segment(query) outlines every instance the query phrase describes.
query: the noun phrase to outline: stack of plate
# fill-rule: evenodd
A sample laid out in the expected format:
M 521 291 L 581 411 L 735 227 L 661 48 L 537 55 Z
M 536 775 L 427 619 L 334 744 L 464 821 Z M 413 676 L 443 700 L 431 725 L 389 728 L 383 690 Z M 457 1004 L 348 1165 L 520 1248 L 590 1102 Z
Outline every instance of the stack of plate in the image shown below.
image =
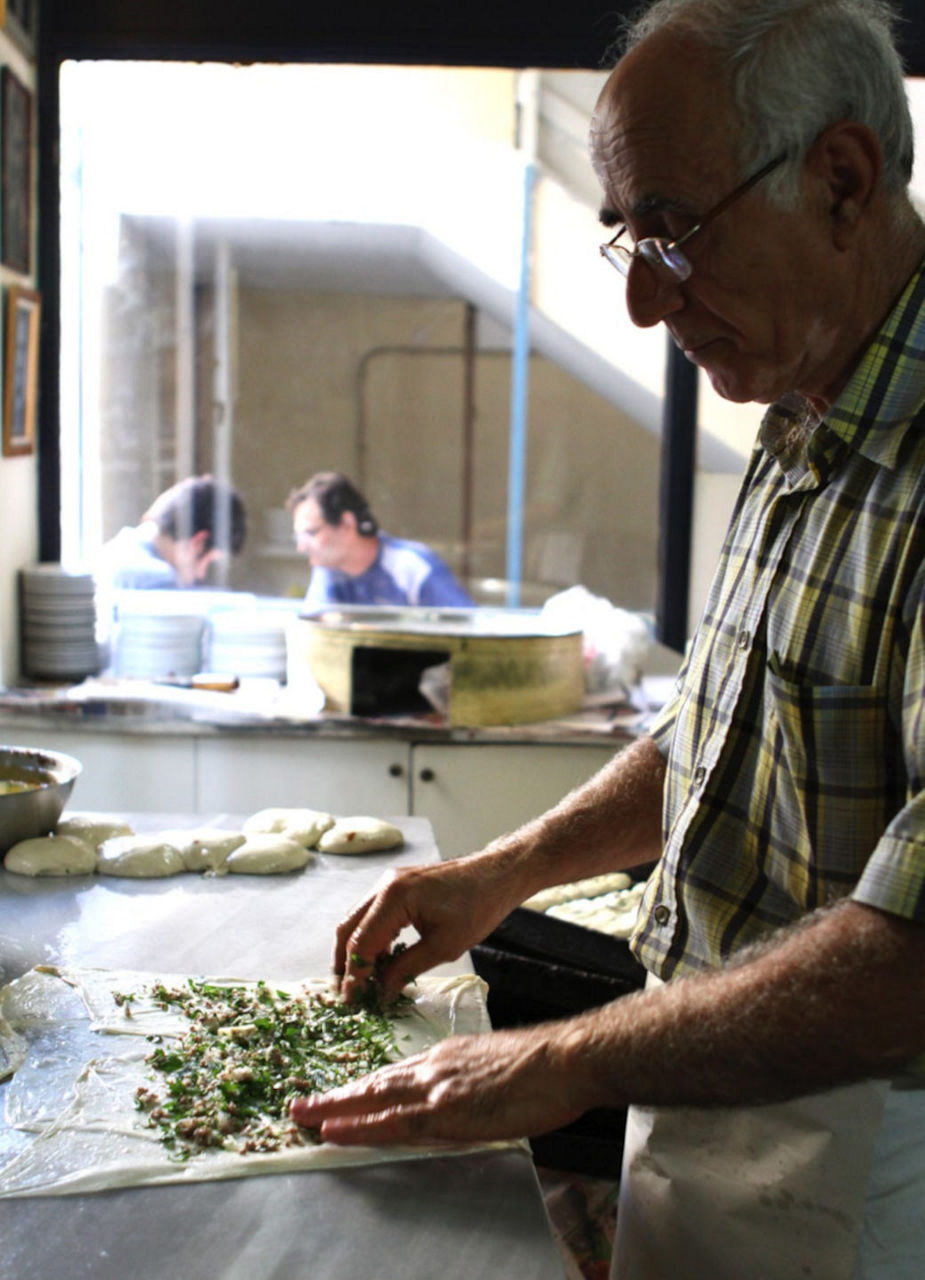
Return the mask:
M 210 615 L 210 637 L 208 643 L 208 664 L 210 671 L 227 672 L 242 677 L 270 677 L 282 682 L 286 675 L 286 628 L 293 611 L 255 609 L 236 611 L 216 611 Z
M 134 612 L 120 613 L 113 638 L 111 664 L 113 675 L 153 680 L 193 676 L 202 669 L 202 642 L 205 623 L 203 618 L 194 614 L 171 614 Z
M 20 575 L 21 599 L 22 670 L 27 677 L 39 679 L 72 680 L 98 673 L 100 667 L 100 655 L 96 638 L 96 616 L 93 575 L 85 573 L 67 573 L 59 564 L 45 563 L 23 568 Z

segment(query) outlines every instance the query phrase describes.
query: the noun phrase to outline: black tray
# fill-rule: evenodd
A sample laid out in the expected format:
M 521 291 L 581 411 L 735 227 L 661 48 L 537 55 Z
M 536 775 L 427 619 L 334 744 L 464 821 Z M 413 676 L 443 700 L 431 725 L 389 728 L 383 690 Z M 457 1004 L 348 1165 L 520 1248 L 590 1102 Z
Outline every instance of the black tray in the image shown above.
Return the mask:
M 633 956 L 624 940 L 526 908 L 517 908 L 500 923 L 481 945 L 520 956 L 565 966 L 591 974 L 606 976 L 638 986 L 645 981 L 645 971 Z
M 488 984 L 487 1005 L 493 1028 L 529 1025 L 576 1014 L 643 988 L 647 971 L 634 958 L 625 941 L 524 908 L 518 908 L 502 921 L 488 937 L 471 951 L 474 968 Z M 536 1164 L 553 1169 L 615 1180 L 619 1177 L 626 1110 L 617 1108 L 592 1110 L 572 1123 L 530 1140 Z

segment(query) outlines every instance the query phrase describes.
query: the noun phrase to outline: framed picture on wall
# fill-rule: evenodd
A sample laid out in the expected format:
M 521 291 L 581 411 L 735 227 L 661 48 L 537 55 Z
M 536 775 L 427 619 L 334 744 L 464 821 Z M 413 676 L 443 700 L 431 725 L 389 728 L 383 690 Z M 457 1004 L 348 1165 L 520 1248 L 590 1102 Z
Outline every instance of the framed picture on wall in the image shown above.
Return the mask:
M 38 0 L 0 0 L 0 10 L 4 11 L 1 16 L 4 28 L 13 40 L 27 56 L 33 57 L 35 52 Z
M 0 142 L 3 148 L 0 163 L 0 262 L 25 274 L 30 271 L 31 243 L 32 163 L 31 154 L 32 95 L 8 67 L 4 66 L 0 75 Z
M 5 328 L 3 454 L 9 456 L 28 454 L 34 450 L 38 378 L 38 363 L 41 299 L 37 292 L 18 286 L 8 288 Z

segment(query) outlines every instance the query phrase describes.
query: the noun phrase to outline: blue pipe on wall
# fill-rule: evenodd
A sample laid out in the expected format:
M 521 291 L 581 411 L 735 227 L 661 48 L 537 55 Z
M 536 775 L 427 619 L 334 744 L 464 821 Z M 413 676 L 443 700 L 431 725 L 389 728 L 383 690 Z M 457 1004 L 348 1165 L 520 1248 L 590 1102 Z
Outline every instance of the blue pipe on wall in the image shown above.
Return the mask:
M 527 434 L 527 417 L 530 345 L 529 334 L 530 256 L 532 226 L 533 190 L 536 174 L 536 163 L 528 162 L 524 169 L 523 215 L 520 274 L 514 321 L 510 417 L 507 536 L 507 605 L 516 608 L 520 603 L 520 592 L 523 573 L 523 537 Z

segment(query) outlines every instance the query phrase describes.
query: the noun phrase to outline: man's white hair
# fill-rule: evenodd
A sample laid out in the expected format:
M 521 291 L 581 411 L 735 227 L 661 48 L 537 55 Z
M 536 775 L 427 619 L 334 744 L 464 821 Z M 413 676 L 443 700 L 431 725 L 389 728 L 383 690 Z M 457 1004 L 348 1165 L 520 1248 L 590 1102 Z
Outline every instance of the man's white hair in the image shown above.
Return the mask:
M 782 207 L 793 207 L 798 200 L 800 165 L 811 144 L 828 125 L 848 119 L 867 125 L 879 138 L 884 160 L 883 184 L 896 194 L 906 190 L 913 170 L 914 136 L 901 63 L 894 39 L 896 12 L 886 0 L 658 0 L 627 24 L 620 49 L 625 53 L 658 29 L 669 27 L 714 49 L 726 70 L 736 116 L 738 157 L 742 179 L 776 156 L 786 154 L 789 161 L 767 180 L 768 196 Z

